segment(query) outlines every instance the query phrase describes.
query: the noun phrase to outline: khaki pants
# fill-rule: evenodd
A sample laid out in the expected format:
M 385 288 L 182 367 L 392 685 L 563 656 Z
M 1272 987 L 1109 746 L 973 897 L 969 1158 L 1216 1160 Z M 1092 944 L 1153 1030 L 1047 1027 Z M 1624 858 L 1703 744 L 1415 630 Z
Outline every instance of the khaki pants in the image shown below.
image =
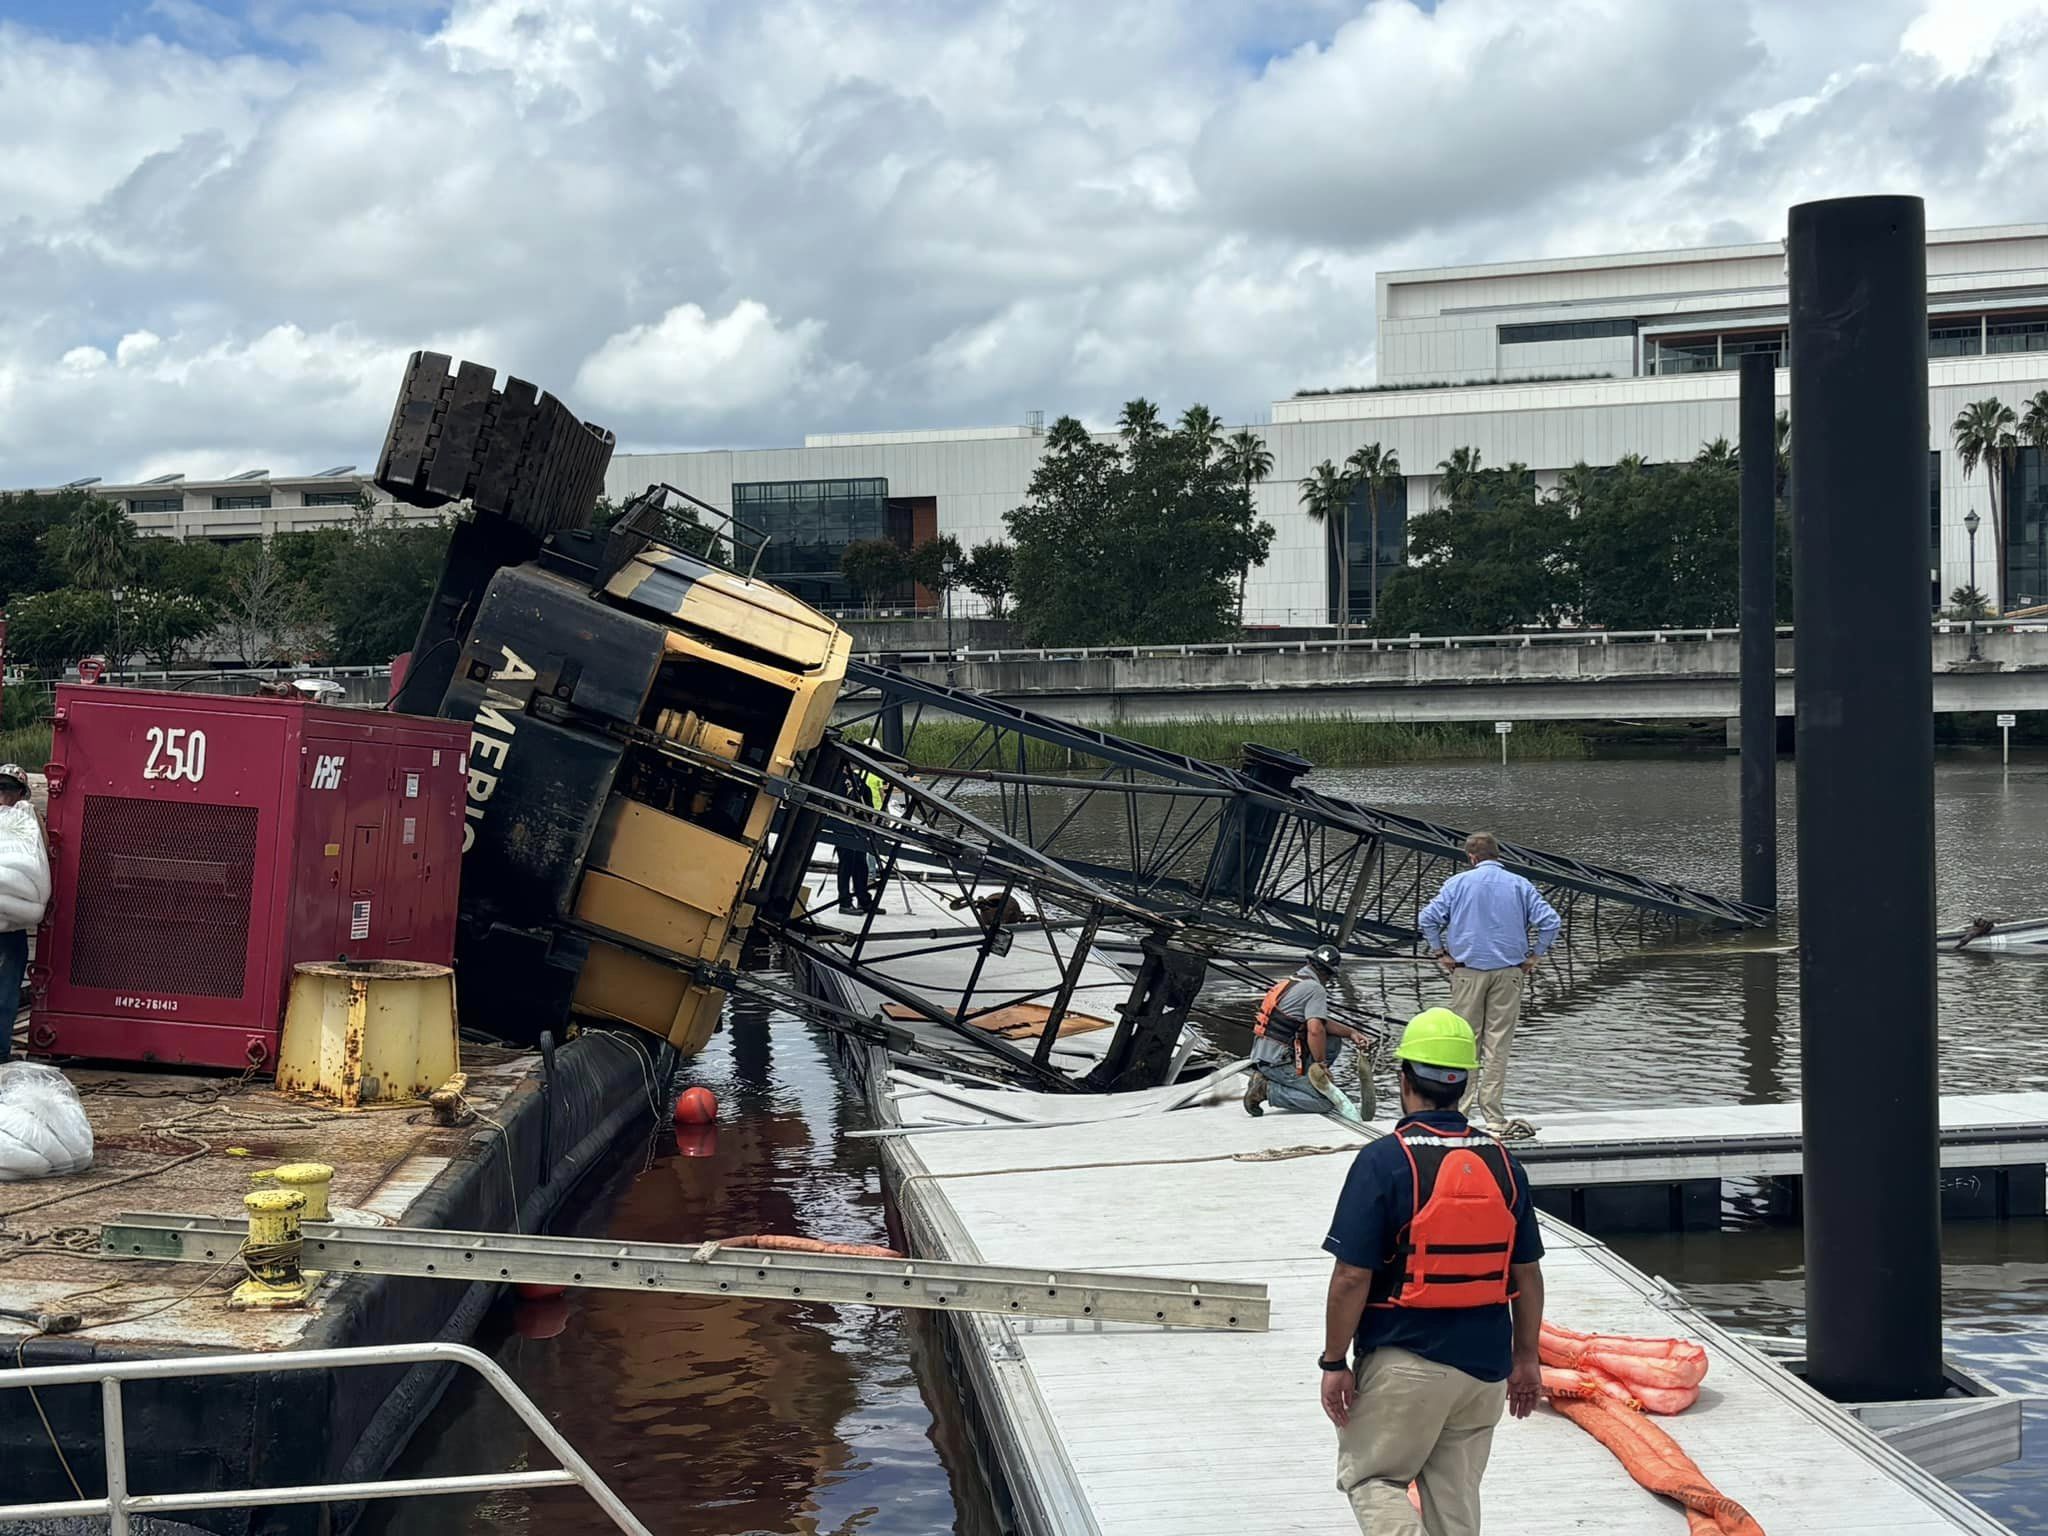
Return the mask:
M 1486 971 L 1462 967 L 1450 973 L 1450 1007 L 1472 1026 L 1478 1043 L 1479 1069 L 1460 1106 L 1469 1119 L 1491 1128 L 1505 1124 L 1504 1093 L 1513 1036 L 1518 1022 L 1523 993 L 1524 974 L 1517 966 Z
M 1346 1427 L 1338 1431 L 1338 1489 L 1347 1495 L 1362 1534 L 1377 1536 L 1479 1536 L 1481 1483 L 1494 1431 L 1505 1406 L 1505 1382 L 1487 1382 L 1398 1348 L 1380 1348 L 1369 1353 L 1358 1373 L 1358 1395 Z M 1423 1510 L 1418 1518 L 1406 1491 L 1411 1480 L 1419 1484 Z

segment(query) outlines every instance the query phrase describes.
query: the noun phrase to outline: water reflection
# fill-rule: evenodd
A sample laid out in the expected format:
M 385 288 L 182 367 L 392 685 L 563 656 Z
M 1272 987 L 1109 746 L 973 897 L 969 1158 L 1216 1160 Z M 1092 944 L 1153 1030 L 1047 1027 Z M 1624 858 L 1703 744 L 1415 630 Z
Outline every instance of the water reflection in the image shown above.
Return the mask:
M 740 1533 L 986 1533 L 997 1527 L 927 1320 L 879 1311 L 593 1290 L 508 1306 L 496 1321 L 498 1357 L 649 1528 L 678 1536 L 736 1536 Z M 773 1231 L 860 1242 L 889 1242 L 876 1147 L 839 1134 L 866 1117 L 832 1072 L 820 1037 L 793 1017 L 743 1005 L 688 1074 L 720 1095 L 721 1124 L 680 1138 L 665 1126 L 646 1153 L 583 1203 L 575 1227 L 624 1239 L 677 1242 Z M 417 1471 L 548 1464 L 545 1450 L 486 1395 L 459 1386 L 407 1458 Z M 548 1491 L 489 1499 L 472 1511 L 466 1530 L 596 1534 L 613 1528 L 578 1491 Z M 436 1501 L 386 1512 L 375 1529 L 396 1536 L 446 1532 L 446 1505 Z

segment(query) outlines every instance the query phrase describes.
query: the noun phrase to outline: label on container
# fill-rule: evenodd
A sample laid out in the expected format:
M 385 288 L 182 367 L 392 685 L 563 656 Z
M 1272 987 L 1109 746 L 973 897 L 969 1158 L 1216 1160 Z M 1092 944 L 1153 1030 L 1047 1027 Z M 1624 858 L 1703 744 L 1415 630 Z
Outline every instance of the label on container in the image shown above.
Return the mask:
M 324 845 L 324 855 L 331 858 L 341 856 L 341 844 L 331 842 Z
M 432 754 L 432 767 L 437 768 L 441 765 L 441 751 L 435 750 Z
M 359 900 L 352 903 L 351 921 L 349 936 L 351 940 L 366 940 L 370 933 L 372 902 L 368 900 Z
M 416 817 L 405 817 L 402 823 L 402 843 L 409 846 L 416 843 Z
M 408 772 L 405 776 L 405 798 L 417 798 L 419 794 L 420 776 L 415 772 Z

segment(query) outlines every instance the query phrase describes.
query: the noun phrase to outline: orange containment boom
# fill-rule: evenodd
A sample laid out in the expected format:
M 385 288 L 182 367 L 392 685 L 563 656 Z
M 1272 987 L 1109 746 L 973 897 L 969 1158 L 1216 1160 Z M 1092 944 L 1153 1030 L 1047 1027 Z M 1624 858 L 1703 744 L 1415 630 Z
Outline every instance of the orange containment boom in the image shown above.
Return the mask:
M 1615 1454 L 1638 1485 L 1683 1505 L 1690 1536 L 1763 1536 L 1762 1529 L 1741 1505 L 1721 1494 L 1667 1432 L 1642 1415 L 1642 1408 L 1657 1413 L 1677 1413 L 1695 1402 L 1709 1362 L 1704 1347 L 1690 1341 L 1580 1334 L 1545 1322 L 1540 1343 L 1543 1385 L 1554 1409 L 1582 1427 Z

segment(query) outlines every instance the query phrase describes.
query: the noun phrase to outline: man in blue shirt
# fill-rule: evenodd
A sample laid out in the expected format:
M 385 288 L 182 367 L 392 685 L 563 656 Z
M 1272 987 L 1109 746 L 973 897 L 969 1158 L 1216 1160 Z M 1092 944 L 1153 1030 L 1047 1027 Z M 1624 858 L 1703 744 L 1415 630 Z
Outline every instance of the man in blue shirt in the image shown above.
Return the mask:
M 1503 1406 L 1518 1419 L 1532 1412 L 1540 1389 L 1538 1350 L 1543 1306 L 1542 1243 L 1525 1172 L 1495 1139 L 1476 1133 L 1456 1107 L 1477 1062 L 1472 1030 L 1450 1010 L 1430 1009 L 1410 1022 L 1397 1049 L 1404 1115 L 1393 1134 L 1369 1142 L 1354 1158 L 1323 1246 L 1336 1258 L 1326 1305 L 1326 1334 L 1320 1361 L 1322 1406 L 1338 1431 L 1338 1481 L 1365 1536 L 1480 1536 L 1480 1484 Z M 1420 1487 L 1422 1510 L 1419 1520 L 1406 1495 L 1411 1480 Z
M 1479 1073 L 1462 1109 L 1493 1134 L 1507 1140 L 1533 1136 L 1536 1128 L 1525 1120 L 1508 1118 L 1504 1106 L 1505 1082 L 1514 1031 L 1519 1020 L 1525 976 L 1549 952 L 1560 930 L 1560 917 L 1530 882 L 1501 865 L 1497 838 L 1485 831 L 1468 835 L 1463 846 L 1471 867 L 1452 876 L 1419 916 L 1424 939 L 1451 981 L 1450 1009 L 1472 1025 L 1478 1041 Z

